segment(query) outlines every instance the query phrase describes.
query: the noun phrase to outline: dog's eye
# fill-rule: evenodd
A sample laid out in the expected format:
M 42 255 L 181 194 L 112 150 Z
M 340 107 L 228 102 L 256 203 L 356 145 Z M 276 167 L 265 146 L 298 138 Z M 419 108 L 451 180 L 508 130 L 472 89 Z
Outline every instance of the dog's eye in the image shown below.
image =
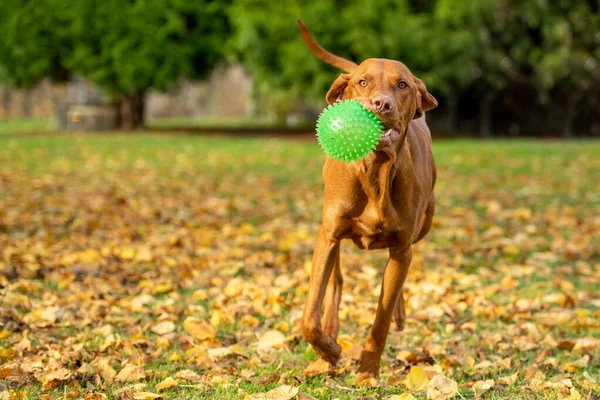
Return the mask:
M 407 88 L 408 86 L 406 82 L 402 81 L 400 81 L 397 86 L 398 88 L 403 89 Z
M 366 87 L 367 85 L 367 81 L 363 79 L 360 79 L 362 80 L 358 80 L 360 81 L 358 82 L 361 87 Z

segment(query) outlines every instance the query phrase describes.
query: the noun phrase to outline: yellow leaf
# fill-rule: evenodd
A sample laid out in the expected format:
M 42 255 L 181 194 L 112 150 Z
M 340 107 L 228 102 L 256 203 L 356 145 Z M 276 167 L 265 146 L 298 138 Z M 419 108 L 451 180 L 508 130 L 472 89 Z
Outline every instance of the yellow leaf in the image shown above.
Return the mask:
M 429 379 L 423 368 L 417 366 L 413 366 L 407 376 L 405 382 L 406 387 L 410 390 L 418 391 L 422 391 L 426 389 Z
M 159 391 L 172 387 L 177 386 L 179 385 L 178 381 L 177 381 L 171 377 L 166 377 L 162 382 L 158 383 L 155 387 L 155 389 Z
M 7 360 L 12 360 L 16 355 L 16 351 L 12 349 L 5 348 L 1 348 L 3 349 L 0 349 L 0 359 Z
M 443 375 L 435 375 L 427 385 L 427 398 L 431 400 L 444 400 L 449 399 L 455 396 L 458 392 L 458 387 L 457 383 L 453 380 Z
M 187 369 L 178 372 L 175 376 L 176 379 L 179 379 L 196 383 L 201 381 L 201 376 L 195 372 L 191 370 Z
M 275 325 L 274 328 L 286 334 L 290 331 L 290 326 L 289 322 L 285 321 L 281 321 Z
M 329 372 L 329 363 L 323 359 L 319 358 L 309 363 L 309 365 L 303 370 L 303 374 L 308 377 L 312 377 L 320 375 Z
M 173 322 L 169 321 L 164 321 L 162 322 L 157 324 L 150 328 L 151 331 L 159 335 L 162 335 L 170 333 L 174 331 L 175 329 L 175 325 Z
M 128 363 L 119 373 L 116 377 L 116 379 L 123 382 L 132 381 L 136 381 L 141 380 L 145 378 L 145 374 L 143 366 L 136 366 Z
M 298 389 L 293 387 L 289 385 L 284 385 L 265 393 L 252 394 L 247 397 L 253 400 L 289 400 L 295 397 L 298 393 Z
M 199 340 L 204 340 L 214 338 L 216 337 L 216 329 L 210 324 L 204 321 L 197 319 L 193 317 L 188 317 L 184 322 L 183 326 L 185 331 L 194 337 Z
M 408 393 L 403 393 L 399 395 L 393 395 L 385 399 L 388 400 L 416 400 L 416 399 L 412 394 Z
M 568 397 L 565 399 L 570 400 L 583 400 L 583 398 L 581 394 L 574 388 L 570 388 L 570 393 Z
M 45 374 L 38 379 L 42 384 L 42 389 L 44 391 L 53 389 L 59 385 L 63 381 L 70 379 L 71 375 L 70 371 L 65 368 L 61 368 L 59 369 Z
M 275 330 L 271 330 L 264 333 L 260 338 L 258 344 L 258 350 L 266 350 L 279 347 L 284 344 L 285 340 L 285 335 L 279 331 Z
M 151 288 L 151 292 L 154 294 L 161 294 L 168 293 L 174 290 L 174 287 L 169 283 L 159 283 Z
M 139 392 L 133 394 L 133 399 L 136 400 L 148 400 L 157 399 L 162 397 L 162 395 L 157 394 L 149 392 Z

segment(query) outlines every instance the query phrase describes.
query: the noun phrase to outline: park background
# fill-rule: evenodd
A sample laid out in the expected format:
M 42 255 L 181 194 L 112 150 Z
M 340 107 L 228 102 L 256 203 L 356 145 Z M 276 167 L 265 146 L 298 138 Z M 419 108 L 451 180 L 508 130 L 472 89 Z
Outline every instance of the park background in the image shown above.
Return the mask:
M 138 129 L 144 125 L 166 127 L 233 124 L 311 127 L 323 104 L 324 94 L 338 72 L 313 57 L 300 39 L 295 21 L 301 16 L 322 45 L 333 52 L 354 61 L 377 57 L 401 60 L 424 81 L 441 105 L 429 118 L 435 135 L 526 136 L 600 136 L 600 20 L 597 0 L 528 0 L 476 1 L 428 0 L 368 2 L 296 1 L 280 3 L 251 0 L 197 2 L 153 1 L 123 3 L 117 0 L 103 2 L 50 0 L 27 1 L 5 0 L 0 7 L 3 38 L 0 47 L 0 119 L 31 119 L 55 121 L 42 127 L 90 129 L 80 118 L 82 113 L 105 114 L 100 128 Z M 115 110 L 86 107 L 96 105 L 113 105 Z
M 597 0 L 396 0 L 366 1 L 1 0 L 0 11 L 0 399 L 266 399 L 335 399 L 598 399 L 600 395 L 600 189 L 600 12 Z M 315 142 L 314 125 L 330 83 L 341 73 L 317 60 L 303 45 L 295 20 L 302 18 L 324 48 L 355 61 L 374 56 L 399 59 L 421 78 L 441 105 L 427 113 L 438 171 L 434 225 L 426 239 L 416 244 L 405 291 L 407 318 L 405 331 L 391 333 L 383 356 L 379 388 L 359 388 L 352 385 L 357 359 L 374 315 L 386 251 L 357 251 L 350 243 L 342 243 L 341 264 L 345 282 L 340 312 L 342 361 L 334 368 L 321 361 L 301 336 L 298 324 L 306 294 L 315 237 L 321 217 L 323 153 Z

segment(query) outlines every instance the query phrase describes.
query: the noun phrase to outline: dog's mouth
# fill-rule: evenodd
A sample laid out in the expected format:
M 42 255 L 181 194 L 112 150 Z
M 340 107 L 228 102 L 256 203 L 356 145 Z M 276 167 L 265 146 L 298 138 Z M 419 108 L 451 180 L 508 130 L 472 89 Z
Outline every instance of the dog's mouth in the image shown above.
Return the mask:
M 384 130 L 380 137 L 380 141 L 376 149 L 376 150 L 380 150 L 385 147 L 387 147 L 391 145 L 400 138 L 400 133 L 397 129 L 393 128 L 389 128 Z

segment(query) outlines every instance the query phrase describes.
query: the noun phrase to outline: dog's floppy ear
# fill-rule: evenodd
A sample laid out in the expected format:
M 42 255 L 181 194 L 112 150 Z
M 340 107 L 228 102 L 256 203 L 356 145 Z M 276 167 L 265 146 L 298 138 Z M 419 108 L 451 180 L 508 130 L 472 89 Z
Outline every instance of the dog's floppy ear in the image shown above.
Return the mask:
M 328 104 L 332 104 L 339 100 L 343 99 L 343 94 L 347 86 L 350 79 L 351 74 L 341 74 L 333 83 L 330 88 L 326 96 L 326 100 Z
M 436 99 L 428 92 L 426 87 L 422 80 L 414 76 L 413 75 L 417 88 L 417 95 L 416 110 L 415 114 L 414 119 L 420 118 L 424 113 L 424 112 L 437 107 L 438 103 Z

